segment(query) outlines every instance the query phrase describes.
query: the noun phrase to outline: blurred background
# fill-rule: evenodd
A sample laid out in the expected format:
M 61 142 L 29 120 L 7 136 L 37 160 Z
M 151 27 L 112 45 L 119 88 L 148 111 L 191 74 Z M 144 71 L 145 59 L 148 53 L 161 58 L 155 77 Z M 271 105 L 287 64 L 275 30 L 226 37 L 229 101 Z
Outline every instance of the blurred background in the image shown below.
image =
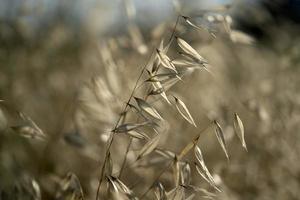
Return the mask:
M 85 199 L 95 199 L 100 169 L 103 162 L 107 138 L 132 90 L 142 67 L 147 61 L 154 48 L 158 47 L 162 38 L 166 40 L 171 36 L 178 14 L 189 17 L 197 24 L 204 25 L 209 31 L 212 25 L 216 31 L 214 39 L 206 30 L 195 29 L 180 19 L 174 33 L 187 41 L 210 63 L 212 74 L 202 70 L 195 70 L 186 76 L 170 90 L 170 94 L 176 94 L 185 102 L 199 128 L 193 127 L 164 102 L 157 104 L 157 108 L 166 120 L 167 131 L 160 143 L 161 147 L 177 152 L 192 140 L 195 135 L 208 126 L 213 119 L 217 119 L 223 128 L 231 162 L 227 162 L 214 134 L 204 134 L 200 142 L 207 166 L 215 177 L 223 192 L 216 195 L 215 199 L 238 199 L 285 200 L 300 199 L 299 129 L 300 125 L 300 28 L 300 2 L 296 0 L 243 0 L 236 1 L 224 0 L 115 0 L 111 1 L 99 0 L 74 1 L 62 0 L 0 0 L 0 199 L 73 199 L 64 195 L 69 192 L 63 188 L 69 180 L 80 181 Z M 144 176 L 143 183 L 148 186 L 157 169 L 153 168 L 129 169 L 122 181 L 129 185 L 139 197 L 145 189 L 134 182 Z M 111 151 L 115 171 L 119 171 L 129 139 L 120 135 L 115 141 Z M 244 151 L 238 139 L 234 135 L 232 117 L 236 111 L 243 121 L 248 152 Z M 198 175 L 194 182 L 210 191 L 214 190 Z M 176 44 L 171 44 L 169 56 L 173 58 L 178 57 Z M 128 154 L 128 163 L 140 146 L 136 145 Z M 167 190 L 173 189 L 167 177 L 163 177 Z M 74 189 L 77 185 L 73 183 L 70 187 Z M 203 199 L 198 195 L 193 199 Z M 93 94 L 94 89 L 99 93 Z

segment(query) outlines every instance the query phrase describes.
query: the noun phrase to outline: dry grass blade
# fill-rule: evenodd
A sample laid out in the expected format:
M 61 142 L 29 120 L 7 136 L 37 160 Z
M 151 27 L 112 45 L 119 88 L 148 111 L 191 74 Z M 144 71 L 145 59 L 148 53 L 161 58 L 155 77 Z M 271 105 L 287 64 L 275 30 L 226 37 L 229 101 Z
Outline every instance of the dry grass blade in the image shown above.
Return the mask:
M 134 196 L 132 191 L 119 179 L 115 177 L 111 176 L 107 176 L 107 180 L 108 180 L 110 186 L 112 187 L 113 191 L 112 190 L 114 198 L 114 199 L 118 200 L 122 200 L 126 199 L 131 200 L 135 200 L 138 198 L 134 197 Z
M 109 187 L 113 189 L 113 192 L 119 193 L 119 189 L 117 184 L 114 180 L 113 177 L 109 176 L 106 176 L 108 181 L 109 185 L 113 187 Z
M 203 173 L 203 171 L 197 163 L 195 163 L 195 166 L 197 171 L 201 176 L 204 180 L 210 184 L 211 184 L 211 183 L 209 179 L 205 173 L 204 171 Z
M 189 66 L 194 64 L 194 63 L 181 58 L 176 58 L 171 61 L 174 65 L 183 66 Z
M 177 76 L 181 74 L 176 73 L 172 72 L 174 73 L 166 73 L 156 74 L 147 79 L 146 81 L 151 82 L 163 82 L 173 78 L 179 77 Z
M 132 190 L 131 190 L 119 179 L 114 177 L 115 181 L 118 185 L 118 186 L 127 196 L 132 197 L 133 197 L 133 193 Z
M 192 22 L 191 22 L 190 18 L 186 16 L 182 16 L 183 18 L 186 22 L 186 23 L 195 28 L 200 30 L 204 30 L 208 31 L 210 35 L 214 38 L 216 38 L 216 35 L 210 30 L 202 26 L 197 25 Z
M 175 100 L 175 105 L 178 111 L 182 116 L 185 119 L 191 124 L 195 126 L 196 128 L 197 126 L 194 121 L 194 120 L 185 104 L 184 103 L 184 102 L 177 98 L 178 97 L 173 96 Z
M 152 85 L 154 89 L 154 90 L 158 90 L 163 91 L 159 94 L 161 95 L 163 99 L 165 99 L 166 102 L 171 105 L 171 103 L 167 97 L 167 94 L 166 96 L 165 90 L 160 82 L 153 82 Z
M 163 88 L 159 88 L 157 89 L 152 89 L 148 94 L 148 96 L 154 95 L 158 95 L 163 93 L 164 92 Z
M 244 131 L 244 127 L 242 122 L 240 118 L 237 113 L 234 113 L 234 128 L 235 132 L 239 138 L 242 144 L 243 148 L 247 151 L 247 148 L 245 140 Z
M 148 114 L 156 119 L 161 120 L 162 120 L 162 118 L 155 108 L 154 108 L 148 103 L 144 100 L 136 97 L 134 97 L 140 109 L 147 113 Z
M 161 84 L 163 84 L 163 86 L 166 92 L 167 91 L 171 89 L 169 88 L 172 88 L 177 82 L 181 80 L 182 79 L 178 76 L 175 78 L 171 78 L 167 80 L 162 81 Z
M 144 125 L 149 124 L 149 122 L 145 122 L 141 123 L 129 123 L 123 124 L 119 126 L 115 129 L 114 128 L 113 132 L 118 133 L 124 133 L 129 131 L 134 130 L 141 127 L 146 126 Z
M 176 154 L 174 152 L 167 150 L 156 148 L 155 151 L 156 153 L 166 158 L 167 159 L 175 159 Z
M 141 117 L 147 121 L 148 119 L 141 110 L 134 105 L 133 105 L 129 103 L 127 105 L 131 108 L 133 108 L 136 113 Z M 126 114 L 126 113 L 127 112 L 123 113 Z
M 175 72 L 177 72 L 176 67 L 172 64 L 171 60 L 166 54 L 161 51 L 157 49 L 157 54 L 163 67 L 164 67 L 171 70 Z
M 177 43 L 182 50 L 186 53 L 192 56 L 200 61 L 204 62 L 208 63 L 207 62 L 203 57 L 198 54 L 198 52 L 185 41 L 182 39 L 178 37 L 176 37 Z
M 25 137 L 37 139 L 44 140 L 47 138 L 46 134 L 43 132 L 31 118 L 25 114 L 21 112 L 19 112 L 19 115 L 28 125 L 13 127 L 12 128 Z
M 160 135 L 159 134 L 157 135 L 146 143 L 142 149 L 140 151 L 138 155 L 137 160 L 138 160 L 144 156 L 149 154 L 150 153 L 158 146 L 160 138 Z
M 186 162 L 187 163 L 184 163 L 182 167 L 180 172 L 181 184 L 185 186 L 190 184 L 191 180 L 191 171 L 190 164 Z
M 178 52 L 180 55 L 184 57 L 187 61 L 192 62 L 193 65 L 205 66 L 205 64 L 209 64 L 207 63 L 209 62 L 202 57 L 195 57 L 192 55 L 185 52 Z
M 186 200 L 192 200 L 196 195 L 195 194 L 191 194 L 190 196 L 185 199 Z
M 205 166 L 203 156 L 200 148 L 196 145 L 194 148 L 194 152 L 197 160 L 201 165 Z
M 164 48 L 164 40 L 162 40 L 160 44 L 159 49 L 161 51 L 165 54 L 167 53 L 172 42 L 172 39 L 169 41 L 168 42 Z
M 126 132 L 126 134 L 134 138 L 138 139 L 142 139 L 149 140 L 149 137 L 144 133 L 139 131 L 133 130 Z
M 229 160 L 229 156 L 227 152 L 226 142 L 225 139 L 223 131 L 221 127 L 217 121 L 215 119 L 214 121 L 215 133 L 219 143 L 220 143 L 221 146 L 225 154 L 227 159 Z
M 191 68 L 192 67 L 203 67 L 203 64 L 206 64 L 204 63 L 196 63 L 192 61 L 186 60 L 187 59 L 176 58 L 178 59 L 174 59 L 173 58 L 172 63 L 177 66 L 187 67 Z
M 199 138 L 199 136 L 185 146 L 182 150 L 178 156 L 179 161 L 180 160 L 191 150 L 192 150 L 197 143 Z
M 216 185 L 214 180 L 205 163 L 203 157 L 202 153 L 199 147 L 197 146 L 195 146 L 194 150 L 195 156 L 197 160 L 200 164 L 200 167 L 196 162 L 195 165 L 196 169 L 199 174 L 212 186 L 217 190 L 220 191 L 218 187 Z
M 176 156 L 173 163 L 173 176 L 174 178 L 175 186 L 178 187 L 180 182 L 180 172 L 181 170 L 180 163 L 177 158 Z
M 206 182 L 207 182 L 215 189 L 219 192 L 221 192 L 221 191 L 217 186 L 213 178 L 207 168 L 203 169 L 203 166 L 201 170 L 201 168 L 196 162 L 195 165 L 197 171 Z
M 160 63 L 160 60 L 157 58 L 156 58 L 153 63 L 151 71 L 152 73 L 156 73 L 158 71 Z
M 27 138 L 41 140 L 45 140 L 45 135 L 42 134 L 37 130 L 31 126 L 29 125 L 21 125 L 19 126 L 15 126 L 11 127 L 13 130 L 21 136 Z
M 69 199 L 69 198 L 73 200 L 83 200 L 84 198 L 83 191 L 80 183 L 79 180 L 76 175 L 72 173 L 68 173 L 64 179 L 60 182 L 60 187 L 58 191 L 57 190 L 56 198 L 59 199 Z M 71 197 L 73 198 L 70 198 Z
M 156 197 L 157 200 L 167 200 L 167 197 L 165 189 L 163 185 L 159 182 L 158 182 L 155 187 L 154 189 L 154 193 Z
M 33 193 L 34 197 L 34 200 L 40 200 L 42 199 L 41 194 L 41 189 L 38 183 L 33 179 L 31 182 L 32 187 L 33 191 L 34 195 Z

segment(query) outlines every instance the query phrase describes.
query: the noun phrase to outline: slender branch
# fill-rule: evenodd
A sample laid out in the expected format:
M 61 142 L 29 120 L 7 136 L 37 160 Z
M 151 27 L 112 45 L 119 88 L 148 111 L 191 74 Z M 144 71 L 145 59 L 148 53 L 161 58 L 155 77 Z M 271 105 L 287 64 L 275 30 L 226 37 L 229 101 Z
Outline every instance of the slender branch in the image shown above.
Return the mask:
M 127 146 L 125 155 L 123 160 L 119 174 L 119 178 L 121 178 L 122 173 L 124 169 L 127 159 L 127 156 L 129 152 L 133 139 L 134 138 L 130 138 L 130 140 Z
M 176 29 L 180 18 L 181 17 L 180 13 L 177 17 L 175 25 L 173 28 L 173 30 L 169 40 L 169 42 L 172 40 L 175 34 Z

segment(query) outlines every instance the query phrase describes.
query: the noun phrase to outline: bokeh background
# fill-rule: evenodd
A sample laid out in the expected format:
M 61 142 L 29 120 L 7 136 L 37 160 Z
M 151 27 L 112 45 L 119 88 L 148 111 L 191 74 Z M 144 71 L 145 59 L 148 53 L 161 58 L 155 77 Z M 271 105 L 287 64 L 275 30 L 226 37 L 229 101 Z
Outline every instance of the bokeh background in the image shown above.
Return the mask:
M 176 152 L 188 143 L 201 130 L 208 126 L 212 119 L 217 119 L 223 128 L 228 146 L 231 162 L 227 162 L 214 135 L 210 134 L 204 135 L 200 142 L 208 167 L 217 179 L 223 191 L 214 199 L 238 199 L 285 200 L 300 199 L 300 164 L 299 159 L 300 147 L 299 143 L 300 113 L 300 39 L 299 22 L 300 4 L 297 0 L 283 1 L 228 1 L 219 1 L 192 0 L 187 1 L 155 0 L 116 0 L 112 1 L 98 0 L 77 1 L 57 0 L 0 0 L 0 100 L 4 100 L 0 105 L 0 199 L 34 199 L 31 194 L 33 182 L 39 185 L 43 199 L 65 199 L 58 195 L 61 182 L 69 171 L 76 174 L 82 186 L 86 199 L 95 199 L 98 178 L 103 160 L 106 140 L 133 87 L 141 68 L 146 62 L 153 48 L 158 46 L 162 38 L 170 37 L 178 13 L 192 17 L 201 24 L 199 14 L 204 10 L 229 4 L 233 4 L 225 13 L 232 17 L 233 27 L 249 35 L 255 42 L 248 44 L 232 40 L 221 27 L 214 40 L 207 32 L 193 29 L 181 21 L 176 30 L 176 34 L 188 41 L 200 54 L 208 60 L 212 68 L 213 75 L 203 71 L 195 71 L 173 87 L 170 92 L 179 96 L 185 102 L 198 125 L 198 129 L 191 126 L 172 108 L 164 103 L 159 104 L 158 108 L 167 122 L 168 131 L 162 140 L 160 146 Z M 16 128 L 24 125 L 25 121 L 19 117 L 18 112 L 26 113 L 46 134 L 46 139 L 36 139 L 24 138 Z M 239 113 L 245 127 L 245 134 L 248 152 L 243 150 L 239 141 L 233 134 L 232 117 L 235 112 Z M 132 186 L 138 177 L 155 177 L 155 165 L 152 169 L 129 170 L 123 181 Z M 129 139 L 121 136 L 116 139 L 112 155 L 118 169 Z M 92 80 L 99 80 L 99 95 L 95 98 L 90 90 Z M 194 181 L 208 190 L 213 191 L 200 177 Z M 176 45 L 171 45 L 171 55 L 176 56 Z M 141 195 L 144 188 L 137 186 L 136 193 Z M 150 183 L 144 180 L 145 185 Z

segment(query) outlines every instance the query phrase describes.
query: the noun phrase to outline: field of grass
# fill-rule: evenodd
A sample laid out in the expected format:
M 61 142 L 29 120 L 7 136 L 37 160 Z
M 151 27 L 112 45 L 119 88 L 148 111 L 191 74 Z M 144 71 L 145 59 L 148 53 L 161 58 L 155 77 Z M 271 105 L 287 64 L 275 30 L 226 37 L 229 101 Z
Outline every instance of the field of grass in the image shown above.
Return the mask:
M 115 27 L 113 33 L 97 35 L 85 26 L 75 30 L 57 21 L 35 35 L 19 21 L 0 21 L 0 200 L 29 200 L 52 199 L 64 200 L 95 199 L 129 199 L 188 200 L 192 199 L 249 200 L 284 200 L 299 199 L 300 193 L 299 131 L 300 125 L 300 97 L 299 58 L 300 46 L 299 27 L 285 20 L 263 26 L 264 38 L 256 38 L 236 29 L 234 14 L 241 8 L 234 5 L 213 7 L 208 10 L 182 11 L 179 5 L 175 6 L 178 14 L 163 21 L 150 28 L 136 23 L 138 17 L 128 0 L 124 7 L 128 22 L 118 34 Z M 259 19 L 269 15 L 261 11 L 257 13 L 253 12 Z

